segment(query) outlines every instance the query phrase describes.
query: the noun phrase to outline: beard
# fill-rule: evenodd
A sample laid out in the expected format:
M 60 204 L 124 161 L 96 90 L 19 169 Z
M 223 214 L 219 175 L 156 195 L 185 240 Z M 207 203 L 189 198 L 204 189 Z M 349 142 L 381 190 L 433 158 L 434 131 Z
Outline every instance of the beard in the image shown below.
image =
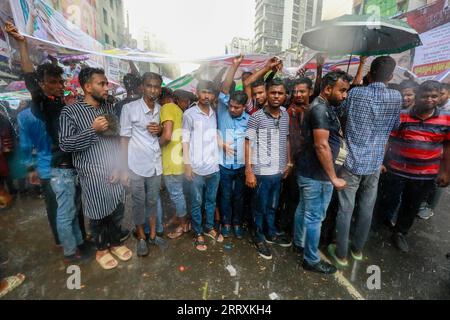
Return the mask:
M 102 104 L 106 101 L 104 97 L 103 99 L 103 96 L 95 94 L 92 94 L 92 97 L 93 99 L 101 104 Z

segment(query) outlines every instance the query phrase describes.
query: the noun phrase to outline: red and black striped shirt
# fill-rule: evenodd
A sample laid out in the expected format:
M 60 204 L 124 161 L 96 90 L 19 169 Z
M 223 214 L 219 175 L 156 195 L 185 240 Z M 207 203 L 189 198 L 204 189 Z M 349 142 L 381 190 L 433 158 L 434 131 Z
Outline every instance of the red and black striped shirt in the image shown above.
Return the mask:
M 403 110 L 400 115 L 401 119 L 401 124 L 397 130 L 392 131 L 390 138 L 390 145 L 386 159 L 388 169 L 393 173 L 405 177 L 413 179 L 428 180 L 435 179 L 439 172 L 443 151 L 444 142 L 450 141 L 450 111 L 436 109 L 434 114 L 430 118 L 423 120 L 417 117 L 414 108 L 410 110 Z

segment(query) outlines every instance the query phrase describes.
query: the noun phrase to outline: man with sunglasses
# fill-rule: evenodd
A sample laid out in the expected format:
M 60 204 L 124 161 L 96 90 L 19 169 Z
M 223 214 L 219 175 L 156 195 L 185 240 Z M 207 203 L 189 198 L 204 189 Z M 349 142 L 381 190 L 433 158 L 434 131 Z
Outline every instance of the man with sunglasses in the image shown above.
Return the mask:
M 283 80 L 274 79 L 266 85 L 268 96 L 268 105 L 251 116 L 248 123 L 245 145 L 245 165 L 246 185 L 254 190 L 252 202 L 253 206 L 253 216 L 255 228 L 255 244 L 260 256 L 265 259 L 272 259 L 271 251 L 264 243 L 276 244 L 283 247 L 290 247 L 291 243 L 284 238 L 275 228 L 275 213 L 278 207 L 282 179 L 286 178 L 290 173 L 293 166 L 290 153 L 289 132 L 289 116 L 286 110 L 282 106 L 286 98 L 286 90 Z M 266 225 L 267 235 L 264 234 L 264 221 Z

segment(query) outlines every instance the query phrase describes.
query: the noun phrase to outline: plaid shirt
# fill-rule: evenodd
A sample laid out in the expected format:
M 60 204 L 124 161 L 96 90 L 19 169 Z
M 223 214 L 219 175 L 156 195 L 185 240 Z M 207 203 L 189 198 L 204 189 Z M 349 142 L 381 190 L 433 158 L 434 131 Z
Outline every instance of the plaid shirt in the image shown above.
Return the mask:
M 368 175 L 376 173 L 382 165 L 386 146 L 391 131 L 399 126 L 400 122 L 400 113 L 402 106 L 402 98 L 400 92 L 386 88 L 385 84 L 377 82 L 373 83 L 366 87 L 356 87 L 351 90 L 347 98 L 342 105 L 342 108 L 346 114 L 346 132 L 345 136 L 348 149 L 348 155 L 344 164 L 345 168 L 354 174 L 359 175 Z

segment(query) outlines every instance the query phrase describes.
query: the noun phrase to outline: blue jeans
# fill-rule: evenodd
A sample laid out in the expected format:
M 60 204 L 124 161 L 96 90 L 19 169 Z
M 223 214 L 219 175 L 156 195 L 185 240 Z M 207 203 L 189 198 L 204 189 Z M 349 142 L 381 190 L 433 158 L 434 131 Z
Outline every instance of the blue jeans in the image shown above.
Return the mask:
M 222 225 L 231 225 L 232 222 L 234 226 L 242 224 L 242 220 L 244 201 L 245 173 L 245 167 L 233 170 L 220 166 L 220 212 L 222 216 Z
M 299 204 L 295 213 L 294 228 L 294 241 L 295 245 L 304 248 L 304 259 L 308 264 L 313 265 L 321 261 L 318 248 L 320 240 L 322 222 L 325 218 L 327 209 L 332 197 L 333 189 L 331 182 L 316 180 L 297 175 L 297 182 L 299 186 Z
M 191 206 L 192 226 L 194 231 L 197 236 L 203 234 L 202 225 L 202 215 L 203 193 L 205 188 L 205 203 L 206 219 L 205 230 L 208 231 L 214 227 L 214 216 L 216 204 L 216 199 L 220 176 L 219 171 L 210 175 L 205 176 L 195 175 L 191 187 Z
M 276 236 L 275 219 L 275 214 L 278 207 L 281 189 L 282 175 L 280 174 L 274 175 L 262 176 L 258 175 L 256 176 L 257 182 L 256 190 L 254 190 L 252 199 L 253 211 L 253 216 L 255 231 L 255 242 L 259 243 L 263 242 L 265 238 L 264 233 L 264 221 L 266 224 L 268 236 L 272 238 Z
M 76 202 L 76 184 L 77 174 L 75 169 L 65 169 L 53 168 L 52 171 L 51 186 L 55 194 L 58 205 L 56 218 L 58 235 L 64 250 L 64 255 L 69 256 L 75 254 L 77 250 L 77 246 L 83 244 L 83 238 L 79 223 Z
M 185 217 L 187 213 L 186 208 L 186 202 L 183 191 L 184 175 L 167 175 L 163 176 L 165 185 L 168 192 L 171 200 L 176 208 L 176 216 L 179 218 Z

